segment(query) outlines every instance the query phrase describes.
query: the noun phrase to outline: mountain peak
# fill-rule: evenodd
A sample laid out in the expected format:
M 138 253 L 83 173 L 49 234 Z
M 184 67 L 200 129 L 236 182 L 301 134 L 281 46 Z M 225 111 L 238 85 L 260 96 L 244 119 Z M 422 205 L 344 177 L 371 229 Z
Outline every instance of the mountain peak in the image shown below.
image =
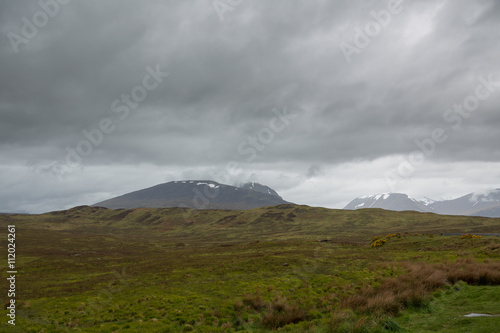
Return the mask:
M 424 205 L 420 202 L 410 197 L 406 194 L 402 193 L 380 193 L 378 194 L 358 197 L 345 206 L 344 209 L 376 208 L 380 208 L 385 209 L 398 211 L 411 210 L 421 211 L 424 209 Z
M 397 193 L 393 193 L 388 192 L 384 193 L 380 193 L 372 195 L 362 196 L 358 198 L 361 199 L 371 199 L 378 200 L 380 199 L 385 200 L 391 196 L 392 195 L 404 195 L 406 194 Z
M 423 198 L 417 201 L 420 201 L 423 205 L 428 206 L 433 204 L 439 201 L 426 197 Z
M 417 200 L 403 193 L 385 193 L 358 197 L 343 208 L 346 209 L 378 208 L 397 211 L 410 210 L 448 215 L 463 215 L 493 217 L 500 217 L 500 189 L 490 190 L 470 193 L 459 198 L 447 200 L 435 200 L 425 197 L 423 199 Z
M 281 198 L 276 191 L 269 187 L 256 182 L 248 182 L 241 185 L 239 186 L 240 188 L 255 191 L 262 193 L 267 194 Z
M 100 206 L 112 209 L 123 208 L 128 209 L 144 207 L 157 208 L 180 207 L 185 207 L 199 209 L 227 209 L 242 210 L 290 203 L 285 201 L 273 190 L 267 186 L 255 183 L 250 188 L 244 187 L 238 187 L 222 184 L 215 181 L 207 180 L 180 180 L 161 184 L 148 188 L 132 192 L 97 203 L 93 206 Z
M 165 184 L 190 184 L 198 186 L 205 185 L 211 188 L 219 188 L 221 184 L 217 182 L 208 180 L 183 180 L 181 181 L 172 181 Z

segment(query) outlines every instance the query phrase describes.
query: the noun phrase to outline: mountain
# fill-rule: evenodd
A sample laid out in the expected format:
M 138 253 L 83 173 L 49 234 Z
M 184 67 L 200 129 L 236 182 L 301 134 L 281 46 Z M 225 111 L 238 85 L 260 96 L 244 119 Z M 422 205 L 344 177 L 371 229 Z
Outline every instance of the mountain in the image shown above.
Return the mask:
M 462 197 L 450 200 L 437 201 L 428 206 L 432 211 L 440 214 L 459 215 L 481 216 L 490 217 L 500 217 L 500 189 L 496 189 L 483 192 L 470 193 Z
M 344 209 L 379 208 L 396 211 L 410 210 L 424 212 L 431 212 L 446 215 L 461 215 L 491 217 L 500 217 L 500 189 L 490 190 L 491 191 L 470 193 L 464 196 L 455 199 L 447 200 L 434 200 L 427 198 L 417 200 L 401 193 L 389 193 L 365 196 L 359 197 L 351 201 Z
M 239 186 L 240 188 L 247 189 L 255 191 L 262 193 L 269 194 L 277 197 L 281 199 L 283 199 L 278 194 L 276 191 L 269 187 L 255 182 L 249 182 Z
M 426 211 L 425 204 L 414 199 L 405 194 L 397 193 L 385 193 L 383 194 L 379 194 L 359 197 L 350 202 L 344 209 L 351 209 L 349 210 L 364 208 L 380 208 L 388 210 L 399 211 L 405 211 L 409 210 L 425 212 Z
M 99 206 L 114 209 L 122 208 L 129 209 L 144 207 L 155 208 L 184 207 L 199 209 L 226 209 L 243 210 L 290 203 L 281 198 L 275 191 L 268 187 L 257 183 L 249 183 L 245 184 L 241 187 L 226 185 L 213 181 L 203 180 L 187 180 L 183 181 L 173 181 L 129 193 L 97 203 L 92 206 Z

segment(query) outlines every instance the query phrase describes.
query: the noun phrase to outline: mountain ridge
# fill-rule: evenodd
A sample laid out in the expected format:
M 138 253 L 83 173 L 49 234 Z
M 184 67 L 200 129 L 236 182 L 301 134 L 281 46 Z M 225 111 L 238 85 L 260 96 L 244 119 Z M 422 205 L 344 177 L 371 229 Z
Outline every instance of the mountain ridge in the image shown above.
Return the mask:
M 411 197 L 403 193 L 384 193 L 373 195 L 362 196 L 354 199 L 343 208 L 349 210 L 367 208 L 378 208 L 396 211 L 414 210 L 415 211 L 436 213 L 442 215 L 460 215 L 471 216 L 494 217 L 500 217 L 500 188 L 490 190 L 481 192 L 473 192 L 458 198 L 445 200 L 435 200 L 425 197 L 419 200 Z
M 244 184 L 240 187 L 222 184 L 211 180 L 183 180 L 168 182 L 128 193 L 99 202 L 91 206 L 99 206 L 114 209 L 122 208 L 129 209 L 145 207 L 154 208 L 160 208 L 183 207 L 199 209 L 224 209 L 243 210 L 290 203 L 281 198 L 273 189 L 264 185 L 253 182 Z

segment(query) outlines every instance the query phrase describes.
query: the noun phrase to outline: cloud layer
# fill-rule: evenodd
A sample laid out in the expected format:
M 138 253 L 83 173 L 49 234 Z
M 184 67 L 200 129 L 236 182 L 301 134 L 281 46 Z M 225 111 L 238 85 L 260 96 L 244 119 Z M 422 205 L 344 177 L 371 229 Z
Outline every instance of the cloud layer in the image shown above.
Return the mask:
M 167 181 L 185 178 L 227 180 L 232 183 L 255 179 L 274 188 L 288 201 L 339 208 L 355 196 L 375 192 L 404 191 L 410 194 L 445 197 L 498 186 L 500 158 L 500 62 L 500 4 L 494 0 L 458 1 L 391 1 L 371 4 L 348 1 L 212 1 L 105 1 L 84 1 L 41 0 L 0 3 L 0 124 L 0 211 L 40 212 L 96 202 L 111 196 Z

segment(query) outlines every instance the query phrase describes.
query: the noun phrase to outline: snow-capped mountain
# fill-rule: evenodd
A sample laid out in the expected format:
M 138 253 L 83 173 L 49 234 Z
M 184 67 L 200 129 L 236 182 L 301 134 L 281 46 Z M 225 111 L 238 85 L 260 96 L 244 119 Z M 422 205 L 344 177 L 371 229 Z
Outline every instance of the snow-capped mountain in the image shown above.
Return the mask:
M 421 211 L 426 211 L 426 206 L 424 202 L 420 202 L 412 198 L 405 194 L 399 193 L 382 193 L 384 194 L 379 194 L 359 197 L 350 202 L 344 209 L 348 209 L 353 210 L 353 209 L 370 208 L 380 208 L 389 210 L 400 211 L 410 210 Z
M 128 209 L 144 207 L 157 208 L 180 207 L 186 207 L 198 209 L 229 209 L 242 210 L 290 203 L 281 198 L 275 191 L 268 187 L 257 183 L 250 183 L 240 187 L 221 184 L 215 181 L 203 180 L 186 180 L 184 181 L 173 181 L 148 188 L 132 192 L 97 203 L 93 206 L 100 206 L 112 209 L 124 208 Z
M 431 212 L 446 215 L 464 215 L 473 216 L 500 217 L 500 189 L 496 189 L 483 192 L 470 193 L 462 197 L 450 200 L 434 200 L 429 198 L 425 198 L 418 200 L 401 193 L 388 193 L 358 197 L 343 208 L 345 209 L 379 208 L 396 211 L 411 210 L 423 212 Z
M 449 200 L 438 201 L 428 206 L 432 209 L 432 211 L 440 214 L 459 215 L 481 216 L 492 217 L 500 217 L 500 189 L 470 193 L 464 196 L 455 199 Z
M 262 193 L 269 194 L 277 197 L 281 199 L 283 199 L 278 194 L 276 191 L 269 187 L 255 182 L 249 182 L 239 186 L 240 188 L 247 189 L 255 191 Z

